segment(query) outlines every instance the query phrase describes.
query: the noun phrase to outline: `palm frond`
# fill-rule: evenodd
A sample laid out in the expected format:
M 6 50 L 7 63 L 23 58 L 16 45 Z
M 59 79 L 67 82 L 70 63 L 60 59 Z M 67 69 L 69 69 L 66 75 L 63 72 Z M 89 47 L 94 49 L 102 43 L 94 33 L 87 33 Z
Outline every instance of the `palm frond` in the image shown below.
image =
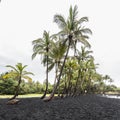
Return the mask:
M 30 83 L 32 82 L 32 78 L 28 76 L 24 76 L 21 78 L 24 78 L 26 80 Z
M 35 45 L 33 48 L 33 52 L 35 52 L 39 54 L 39 52 L 42 53 L 44 51 L 45 47 L 46 46 L 40 45 Z
M 77 7 L 76 4 L 73 10 L 71 5 L 71 8 L 70 6 L 69 13 L 69 17 L 67 21 L 68 27 L 70 30 L 74 30 L 74 29 L 76 25 L 76 20 L 78 12 L 77 9 Z
M 37 53 L 36 52 L 32 54 L 32 60 L 36 57 Z
M 22 71 L 23 70 L 29 65 L 25 65 L 22 67 Z
M 14 70 L 18 73 L 20 72 L 14 67 L 10 65 L 6 65 L 6 67 L 12 68 Z
M 18 63 L 17 62 L 16 67 L 21 73 L 23 69 L 22 64 L 23 63 Z
M 86 34 L 91 34 L 92 36 L 92 31 L 88 28 L 84 28 L 80 30 L 80 32 L 85 34 L 88 33 Z
M 78 36 L 77 39 L 83 44 L 87 47 L 90 48 L 91 46 L 87 40 L 83 37 L 82 36 Z
M 32 41 L 32 45 L 38 44 L 41 43 L 42 39 L 40 38 L 37 39 Z
M 78 20 L 77 24 L 82 24 L 84 22 L 88 22 L 88 20 L 89 22 L 88 17 L 83 17 L 81 18 L 79 19 L 81 20 Z
M 43 63 L 44 66 L 46 66 L 47 60 L 48 62 L 47 56 L 43 56 L 43 59 L 41 63 Z
M 74 6 L 73 15 L 73 16 L 74 21 L 77 17 L 78 13 L 78 9 L 77 5 Z
M 92 51 L 88 51 L 87 49 L 86 54 L 89 54 L 94 52 Z
M 48 69 L 49 73 L 54 67 L 55 63 L 53 63 L 49 65 Z
M 67 26 L 65 20 L 63 16 L 61 15 L 56 14 L 54 17 L 54 22 L 58 24 L 59 28 L 62 29 L 66 27 Z
M 24 76 L 25 75 L 35 75 L 31 72 L 23 71 L 22 75 Z

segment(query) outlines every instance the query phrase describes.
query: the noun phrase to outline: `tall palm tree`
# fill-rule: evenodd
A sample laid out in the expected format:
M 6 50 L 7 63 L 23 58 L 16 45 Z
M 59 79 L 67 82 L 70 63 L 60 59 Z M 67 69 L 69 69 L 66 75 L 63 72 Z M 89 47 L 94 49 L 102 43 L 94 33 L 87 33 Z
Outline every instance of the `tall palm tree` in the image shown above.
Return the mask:
M 14 72 L 14 74 L 16 74 L 18 82 L 18 86 L 17 84 L 15 94 L 11 99 L 15 99 L 16 97 L 17 95 L 18 97 L 20 86 L 22 79 L 26 79 L 30 80 L 31 78 L 27 75 L 35 75 L 33 73 L 25 71 L 24 69 L 28 66 L 26 65 L 23 66 L 22 63 L 19 63 L 14 66 L 16 67 L 9 65 L 5 66 L 11 68 Z
M 58 85 L 59 85 L 63 69 L 65 65 L 66 60 L 69 52 L 70 48 L 74 48 L 74 49 L 76 53 L 76 46 L 77 42 L 80 42 L 84 44 L 85 45 L 90 47 L 90 45 L 87 40 L 89 38 L 87 34 L 90 33 L 90 34 L 92 33 L 90 29 L 83 27 L 82 24 L 83 22 L 87 22 L 88 20 L 88 18 L 86 17 L 80 18 L 82 19 L 77 19 L 78 13 L 77 7 L 76 5 L 73 9 L 72 7 L 72 5 L 69 10 L 69 15 L 66 21 L 65 19 L 62 15 L 56 14 L 54 17 L 54 22 L 58 24 L 58 27 L 62 30 L 57 34 L 56 35 L 56 36 L 60 36 L 61 37 L 63 41 L 62 40 L 63 45 L 65 44 L 67 45 L 67 49 L 66 52 L 62 66 L 60 70 L 60 74 L 59 75 L 57 84 L 53 91 L 52 95 L 49 100 L 53 97 Z
M 44 93 L 42 97 L 40 98 L 43 99 L 45 97 L 48 89 L 48 64 L 49 56 L 48 55 L 50 47 L 50 41 L 52 40 L 52 36 L 49 35 L 49 32 L 44 31 L 43 36 L 43 38 L 40 38 L 36 40 L 32 41 L 33 47 L 33 51 L 32 58 L 33 60 L 36 56 L 37 55 L 42 55 L 43 59 L 42 58 L 42 63 L 43 63 L 45 67 L 46 65 L 46 88 Z

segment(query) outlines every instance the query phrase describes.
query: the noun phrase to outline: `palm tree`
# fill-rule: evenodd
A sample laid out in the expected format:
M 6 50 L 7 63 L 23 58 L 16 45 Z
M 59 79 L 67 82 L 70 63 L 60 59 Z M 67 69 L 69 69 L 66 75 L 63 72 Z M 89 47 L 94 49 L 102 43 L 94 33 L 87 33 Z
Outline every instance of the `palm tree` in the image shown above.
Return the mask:
M 74 97 L 77 93 L 78 95 L 78 91 L 82 91 L 82 86 L 84 82 L 85 78 L 86 74 L 85 76 L 87 67 L 85 66 L 86 62 L 87 61 L 91 58 L 93 58 L 91 54 L 92 52 L 92 51 L 85 49 L 88 47 L 85 47 L 81 46 L 81 50 L 80 52 L 77 48 L 76 52 L 77 50 L 77 55 L 75 57 L 77 58 L 79 67 L 78 74 L 75 87 L 74 88 L 74 95 L 73 93 Z
M 51 42 L 52 46 L 49 53 L 49 58 L 50 56 L 49 63 L 49 70 L 50 70 L 54 69 L 52 68 L 55 67 L 55 79 L 54 86 L 56 84 L 56 80 L 58 76 L 58 74 L 62 61 L 64 55 L 66 51 L 66 46 L 64 46 L 60 43 L 62 42 Z
M 103 90 L 103 94 L 105 94 L 106 88 L 107 84 L 106 86 L 106 82 L 109 82 L 111 79 L 109 75 L 106 75 L 104 76 L 103 77 L 104 86 Z
M 87 78 L 86 76 L 87 86 L 87 93 L 91 93 L 92 82 L 93 83 L 94 82 L 94 78 L 96 75 L 96 65 L 98 65 L 94 63 L 94 59 L 92 58 L 90 58 L 86 63 L 86 74 Z
M 22 63 L 19 63 L 14 66 L 16 67 L 9 65 L 5 66 L 8 67 L 12 69 L 16 75 L 17 76 L 18 84 L 16 87 L 15 95 L 11 98 L 11 100 L 16 98 L 17 95 L 18 97 L 20 86 L 22 79 L 26 79 L 30 80 L 31 78 L 27 75 L 33 75 L 33 73 L 25 71 L 24 69 L 28 66 L 26 65 L 23 66 Z
M 75 86 L 74 83 L 76 83 L 76 80 L 73 80 L 77 78 L 76 77 L 78 70 L 78 66 L 77 61 L 74 57 L 70 57 L 72 58 L 67 59 L 65 66 L 66 70 L 65 72 L 66 72 L 68 80 L 67 79 L 68 84 L 67 89 L 66 93 L 67 91 L 66 96 L 69 96 L 74 94 L 73 91 L 74 93 L 73 88 Z
M 43 99 L 45 97 L 48 89 L 48 64 L 49 56 L 48 55 L 50 47 L 50 41 L 52 40 L 52 36 L 49 35 L 49 32 L 44 31 L 43 36 L 43 38 L 40 38 L 36 40 L 32 41 L 33 47 L 33 51 L 32 58 L 33 60 L 36 56 L 37 55 L 42 55 L 43 57 L 42 63 L 43 63 L 45 67 L 46 65 L 46 88 L 44 93 L 42 97 L 40 98 Z
M 66 52 L 62 66 L 60 70 L 60 74 L 59 75 L 57 84 L 53 91 L 52 95 L 49 100 L 53 98 L 55 92 L 60 82 L 61 77 L 63 69 L 65 65 L 66 60 L 69 52 L 70 48 L 74 48 L 74 49 L 76 53 L 76 46 L 77 42 L 80 42 L 84 44 L 85 45 L 90 47 L 90 45 L 87 40 L 89 37 L 86 35 L 89 33 L 91 34 L 92 33 L 90 29 L 83 27 L 82 28 L 82 23 L 88 21 L 88 18 L 86 17 L 80 18 L 82 19 L 77 19 L 78 12 L 77 7 L 76 5 L 73 10 L 72 5 L 69 10 L 69 15 L 67 20 L 65 20 L 65 19 L 62 15 L 56 14 L 54 17 L 54 22 L 58 24 L 58 27 L 62 30 L 57 34 L 55 35 L 58 36 L 64 41 L 62 41 L 63 45 L 65 44 L 67 45 L 67 49 Z

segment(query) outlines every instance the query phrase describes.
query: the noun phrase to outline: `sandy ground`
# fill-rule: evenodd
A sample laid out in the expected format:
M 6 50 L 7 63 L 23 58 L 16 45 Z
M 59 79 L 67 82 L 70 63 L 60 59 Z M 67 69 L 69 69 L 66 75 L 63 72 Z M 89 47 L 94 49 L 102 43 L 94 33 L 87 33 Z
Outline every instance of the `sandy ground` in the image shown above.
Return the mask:
M 20 103 L 19 103 L 16 105 L 6 105 L 6 103 L 8 99 L 0 99 L 0 120 L 120 120 L 120 99 L 106 98 L 94 95 L 85 95 L 83 96 L 76 97 L 74 98 L 70 97 L 61 99 L 56 99 L 49 102 L 44 102 L 39 98 L 26 98 L 20 99 Z

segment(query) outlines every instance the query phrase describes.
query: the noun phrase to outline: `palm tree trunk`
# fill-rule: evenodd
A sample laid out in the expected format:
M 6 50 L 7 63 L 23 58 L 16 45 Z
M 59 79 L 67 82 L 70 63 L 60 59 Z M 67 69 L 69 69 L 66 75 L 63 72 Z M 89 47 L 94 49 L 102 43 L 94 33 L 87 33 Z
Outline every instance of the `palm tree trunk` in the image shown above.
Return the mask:
M 64 59 L 63 64 L 60 70 L 60 72 L 56 86 L 54 87 L 52 92 L 48 99 L 43 100 L 45 101 L 49 101 L 53 99 L 51 98 L 53 98 L 58 86 L 59 85 L 62 74 L 65 64 L 69 51 L 71 42 L 71 41 L 70 39 L 69 43 L 66 54 Z
M 65 97 L 67 89 L 67 85 L 65 84 L 67 84 L 65 80 L 64 88 L 62 92 L 61 98 Z
M 11 98 L 10 99 L 10 100 L 15 99 L 18 95 L 21 82 L 21 76 L 20 76 L 17 87 L 16 88 L 15 95 Z
M 47 93 L 48 87 L 48 55 L 46 56 L 47 58 L 47 62 L 46 75 L 46 88 L 44 93 L 42 97 L 41 98 L 41 99 L 45 98 Z
M 56 62 L 55 69 L 55 75 L 54 86 L 56 85 L 57 76 L 58 72 L 58 69 L 59 63 Z

